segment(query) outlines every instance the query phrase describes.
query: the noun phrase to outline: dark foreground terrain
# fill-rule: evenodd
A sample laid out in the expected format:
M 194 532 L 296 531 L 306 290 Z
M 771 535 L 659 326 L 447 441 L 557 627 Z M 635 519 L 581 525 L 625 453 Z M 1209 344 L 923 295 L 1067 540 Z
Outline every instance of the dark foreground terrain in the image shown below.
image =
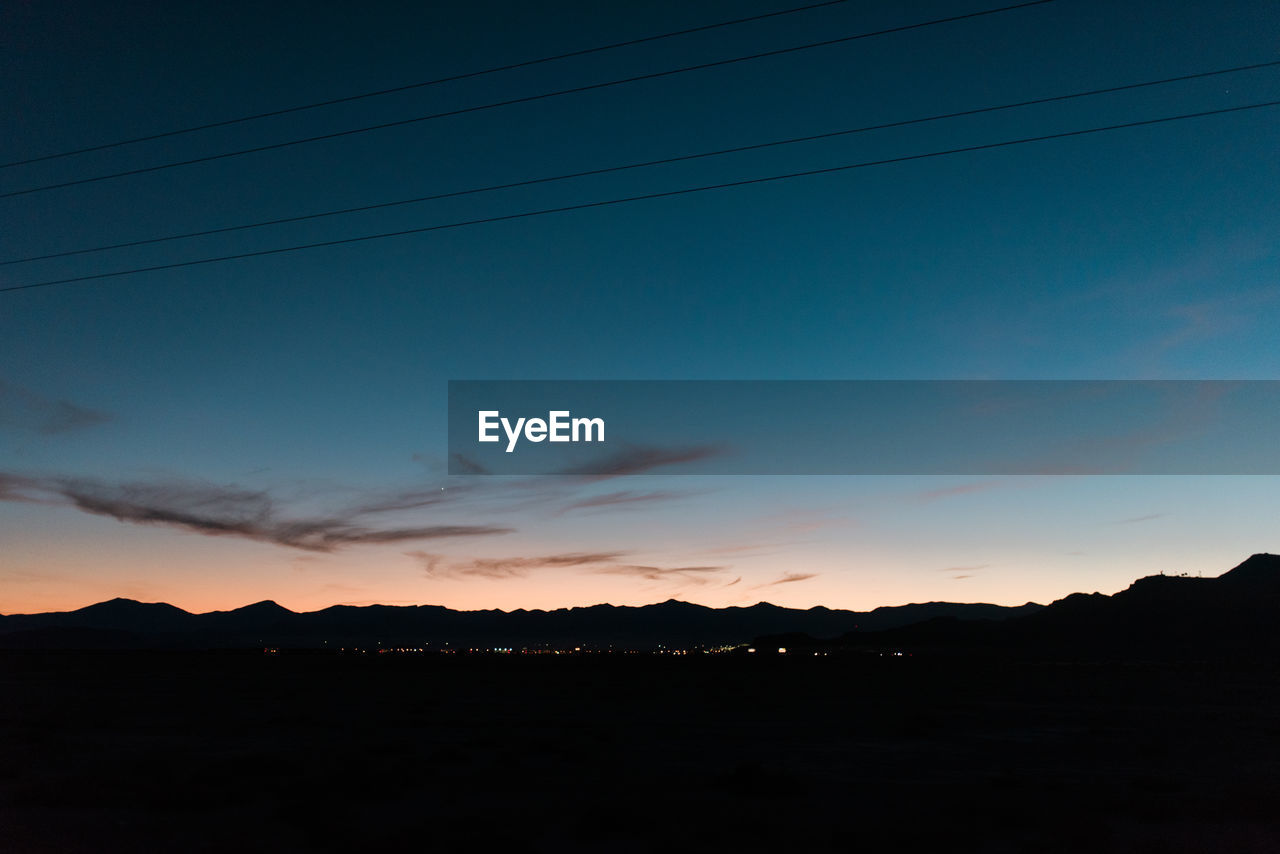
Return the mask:
M 1062 664 L 968 658 L 841 656 L 368 656 L 113 652 L 0 654 L 0 850 L 8 852 L 504 850 L 526 852 L 770 851 L 959 851 L 1280 852 L 1280 685 L 1274 665 L 1259 662 Z

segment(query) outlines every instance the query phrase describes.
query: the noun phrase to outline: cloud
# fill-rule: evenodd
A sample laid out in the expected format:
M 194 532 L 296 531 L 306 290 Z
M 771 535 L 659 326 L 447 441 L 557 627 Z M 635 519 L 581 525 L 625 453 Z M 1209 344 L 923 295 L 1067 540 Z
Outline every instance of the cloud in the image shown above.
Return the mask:
M 433 525 L 379 525 L 360 518 L 380 511 L 421 505 L 394 501 L 384 507 L 358 509 L 344 513 L 298 518 L 285 517 L 268 491 L 186 481 L 114 483 L 74 478 L 37 478 L 0 474 L 0 500 L 63 504 L 93 515 L 104 516 L 130 523 L 167 526 L 204 535 L 237 537 L 315 552 L 328 552 L 352 545 L 382 544 L 414 540 L 495 535 L 513 532 L 512 528 L 490 525 L 437 524 Z
M 949 573 L 953 573 L 952 580 L 962 580 L 972 578 L 976 572 L 988 568 L 991 564 L 982 564 L 978 565 L 960 566 L 947 567 L 939 571 Z
M 788 583 L 792 583 L 804 581 L 817 577 L 818 573 L 785 572 L 781 577 L 773 581 L 758 585 L 750 589 L 759 589 Z
M 1193 271 L 1194 292 L 1211 296 L 1172 303 L 1158 314 L 1169 327 L 1154 339 L 1143 343 L 1138 354 L 1146 364 L 1148 375 L 1157 375 L 1163 360 L 1173 352 L 1232 334 L 1239 334 L 1257 324 L 1263 309 L 1268 309 L 1280 296 L 1273 287 L 1254 288 L 1220 295 L 1220 285 L 1225 269 Z M 1242 258 L 1234 257 L 1230 264 L 1239 265 Z M 1149 300 L 1143 310 L 1149 313 Z
M 1203 435 L 1218 422 L 1223 402 L 1240 383 L 1231 381 L 1199 382 L 1187 387 L 1154 381 L 1144 386 L 1148 392 L 1159 393 L 1161 408 L 1158 413 L 1153 407 L 1151 417 L 1144 423 L 1109 434 L 1087 434 L 1061 444 L 1056 450 L 1053 460 L 1028 460 L 1025 464 L 1029 469 L 1047 472 L 1059 467 L 1062 473 L 1085 474 L 1143 473 L 1144 456 L 1151 450 Z M 1062 463 L 1063 460 L 1088 460 L 1088 463 Z M 1109 393 L 1121 394 L 1117 387 Z
M 1132 374 L 1156 378 L 1167 371 L 1166 357 L 1180 349 L 1255 328 L 1280 295 L 1270 283 L 1254 288 L 1224 287 L 1224 283 L 1251 277 L 1257 265 L 1277 255 L 1274 235 L 1256 227 L 1233 234 L 1207 234 L 1199 242 L 1161 255 L 1156 263 L 1143 259 L 1133 266 L 1097 280 L 1092 289 L 1064 289 L 1053 303 L 1045 307 L 1045 317 L 1057 319 L 1092 302 L 1111 319 L 1137 320 L 1143 330 L 1165 326 L 1148 337 L 1137 337 L 1124 355 L 1133 365 Z
M 372 515 L 419 509 L 451 503 L 455 503 L 463 496 L 474 491 L 471 487 L 464 485 L 447 487 L 434 487 L 423 489 L 411 489 L 370 496 L 349 506 L 346 511 L 349 515 Z
M 1108 523 L 1118 525 L 1139 523 L 1156 519 L 1162 518 L 1167 514 L 1163 513 L 1157 513 L 1140 516 L 1116 520 Z
M 496 579 L 523 577 L 531 570 L 553 568 L 573 567 L 614 562 L 625 553 L 619 552 L 569 553 L 528 557 L 482 558 L 455 560 L 443 555 L 419 551 L 405 552 L 421 563 L 427 576 L 433 578 L 455 578 L 478 577 Z
M 73 507 L 85 513 L 135 524 L 161 526 L 208 536 L 232 537 L 270 543 L 309 552 L 333 552 L 347 547 L 462 537 L 491 536 L 515 532 L 513 527 L 499 524 L 470 524 L 470 517 L 541 510 L 562 513 L 594 509 L 638 507 L 696 492 L 625 491 L 582 497 L 583 490 L 602 477 L 486 479 L 450 478 L 436 485 L 390 490 L 349 489 L 340 486 L 308 484 L 288 490 L 214 484 L 179 478 L 124 482 L 57 475 L 30 475 L 0 471 L 0 501 Z M 707 449 L 630 449 L 610 457 L 604 467 L 616 475 L 703 457 L 712 452 Z M 449 516 L 432 524 L 420 524 L 423 511 Z M 474 573 L 502 574 L 502 567 L 476 565 Z
M 679 586 L 694 585 L 708 585 L 720 580 L 716 575 L 726 572 L 729 568 L 725 566 L 698 566 L 662 567 L 643 565 L 617 565 L 602 567 L 592 571 L 598 574 L 619 575 L 650 581 L 673 583 Z M 725 587 L 737 582 L 730 582 Z
M 453 473 L 463 475 L 483 475 L 489 473 L 487 469 L 479 463 L 464 455 L 459 453 L 452 453 L 450 456 L 450 468 Z
M 540 570 L 573 568 L 596 575 L 613 575 L 678 585 L 708 585 L 722 580 L 718 576 L 727 571 L 729 567 L 704 565 L 666 567 L 628 563 L 623 560 L 629 553 L 623 551 L 601 552 L 575 552 L 538 556 L 521 556 L 498 558 L 477 558 L 459 559 L 440 554 L 423 551 L 413 551 L 404 553 L 422 564 L 426 576 L 435 579 L 487 578 L 493 581 L 527 577 L 529 573 Z M 730 586 L 741 581 L 740 577 L 724 585 Z
M 672 567 L 668 568 L 644 565 L 621 565 L 603 567 L 594 571 L 601 574 L 631 575 L 652 580 L 662 580 L 674 575 L 685 574 L 697 576 L 725 571 L 728 567 L 720 566 L 694 566 Z
M 43 494 L 42 484 L 39 479 L 15 474 L 0 472 L 0 501 L 4 501 L 28 503 L 59 503 Z
M 622 450 L 600 458 L 595 461 L 561 471 L 556 474 L 583 476 L 596 479 L 638 474 L 661 467 L 696 461 L 719 455 L 723 452 L 723 448 L 712 446 L 698 446 L 686 448 L 660 448 L 639 446 Z
M 651 503 L 676 499 L 693 493 L 688 492 L 666 491 L 651 491 L 647 492 L 629 491 L 618 491 L 610 493 L 588 497 L 573 502 L 561 508 L 558 512 L 562 514 L 580 510 L 612 508 L 622 505 L 633 506 L 637 504 Z
M 915 494 L 912 499 L 920 504 L 961 495 L 978 493 L 1000 488 L 1007 485 L 1005 481 L 997 479 L 971 482 L 952 486 L 926 490 Z
M 21 387 L 0 381 L 0 426 L 13 428 L 46 436 L 56 435 L 93 427 L 111 421 L 113 416 L 107 413 L 83 407 L 65 400 L 47 398 Z

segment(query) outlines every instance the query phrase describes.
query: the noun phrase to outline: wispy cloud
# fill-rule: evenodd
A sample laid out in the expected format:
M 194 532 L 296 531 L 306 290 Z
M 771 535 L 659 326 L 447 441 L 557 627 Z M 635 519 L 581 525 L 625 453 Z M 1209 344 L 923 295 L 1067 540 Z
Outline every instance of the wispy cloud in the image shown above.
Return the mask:
M 558 474 L 600 479 L 639 474 L 658 468 L 696 461 L 720 455 L 725 451 L 723 447 L 704 445 L 685 448 L 632 447 L 615 452 L 591 462 L 558 472 Z
M 460 453 L 452 453 L 450 456 L 450 467 L 456 474 L 463 475 L 484 475 L 489 473 L 487 469 L 476 461 Z M 415 454 L 415 459 L 419 456 Z
M 455 559 L 444 555 L 420 551 L 412 551 L 405 553 L 421 563 L 427 576 L 431 578 L 458 578 L 477 577 L 493 579 L 524 577 L 531 571 L 540 569 L 574 567 L 612 563 L 624 555 L 620 552 L 569 553 L 540 556 L 525 556 L 494 558 Z
M 721 580 L 715 576 L 727 572 L 728 566 L 695 566 L 663 567 L 640 565 L 617 565 L 598 568 L 592 571 L 599 574 L 622 575 L 651 581 L 673 583 L 681 586 L 688 585 L 706 585 Z
M 633 507 L 637 505 L 658 503 L 685 497 L 694 493 L 673 491 L 649 491 L 645 492 L 626 490 L 591 496 L 573 501 L 560 509 L 558 513 L 563 514 L 576 511 L 591 510 L 615 509 L 621 506 Z
M 1155 382 L 1148 389 L 1160 393 L 1160 409 L 1143 423 L 1117 429 L 1109 434 L 1086 434 L 1062 443 L 1055 451 L 1056 461 L 1089 461 L 1076 464 L 1066 462 L 1063 473 L 1093 474 L 1098 473 L 1142 473 L 1144 461 L 1154 449 L 1171 446 L 1208 433 L 1219 419 L 1225 402 L 1238 384 L 1227 382 L 1197 383 L 1188 388 Z M 1027 460 L 1025 465 L 1034 470 L 1049 471 L 1056 462 L 1047 460 Z
M 51 498 L 43 488 L 40 479 L 16 474 L 0 472 L 0 501 L 28 503 L 60 503 Z
M 648 506 L 697 492 L 620 490 L 597 496 L 588 493 L 605 476 L 546 478 L 448 478 L 434 484 L 395 489 L 355 489 L 326 483 L 249 488 L 236 484 L 219 484 L 178 477 L 128 481 L 0 471 L 0 501 L 73 507 L 85 513 L 134 524 L 160 526 L 204 535 L 255 540 L 310 552 L 332 552 L 348 547 L 461 537 L 493 536 L 515 532 L 513 526 L 487 521 L 497 516 L 526 513 L 563 513 Z M 618 454 L 608 466 L 613 476 L 702 457 L 709 449 L 648 449 L 631 449 Z M 486 518 L 485 523 L 472 523 L 476 517 Z
M 71 432 L 96 426 L 112 420 L 113 415 L 60 399 L 50 399 L 24 388 L 0 380 L 0 426 L 48 436 Z
M 1155 264 L 1145 258 L 1096 280 L 1092 288 L 1060 288 L 1052 301 L 1037 307 L 1035 323 L 1019 323 L 1016 327 L 1033 345 L 1051 346 L 1057 333 L 1069 330 L 1072 346 L 1078 345 L 1078 323 L 1063 325 L 1062 317 L 1105 317 L 1108 323 L 1125 323 L 1133 329 L 1122 349 L 1106 360 L 1114 373 L 1153 378 L 1169 375 L 1171 357 L 1179 356 L 1185 348 L 1204 345 L 1227 336 L 1253 336 L 1274 312 L 1280 294 L 1272 283 L 1246 289 L 1241 283 L 1256 279 L 1256 271 L 1277 254 L 1277 240 L 1267 229 L 1254 227 L 1240 233 L 1208 235 L 1201 241 L 1161 255 Z
M 981 565 L 958 566 L 943 568 L 940 572 L 953 573 L 972 573 L 989 567 L 991 564 L 979 564 Z
M 819 573 L 784 572 L 781 577 L 775 580 L 754 586 L 750 589 L 760 589 L 784 584 L 800 582 L 808 580 L 817 577 Z
M 1153 364 L 1174 350 L 1211 339 L 1248 326 L 1254 319 L 1252 309 L 1258 305 L 1239 305 L 1242 301 L 1237 294 L 1231 297 L 1206 300 L 1169 306 L 1163 313 L 1173 328 L 1150 344 L 1146 354 Z
M 1166 514 L 1162 513 L 1155 513 L 1146 515 L 1115 520 L 1109 523 L 1117 525 L 1132 524 L 1163 518 Z
M 68 505 L 87 513 L 137 524 L 165 526 L 209 536 L 239 537 L 314 552 L 331 552 L 348 546 L 392 543 L 415 540 L 507 534 L 515 530 L 506 526 L 459 524 L 403 525 L 378 523 L 365 517 L 392 510 L 424 506 L 422 499 L 385 501 L 332 514 L 304 516 L 288 516 L 266 490 L 251 490 L 232 485 L 221 485 L 179 480 L 168 481 L 115 483 L 81 478 L 38 478 L 0 473 L 0 500 Z
M 547 555 L 492 558 L 460 558 L 424 551 L 405 552 L 421 564 L 426 576 L 433 579 L 455 579 L 478 578 L 497 580 L 523 578 L 540 571 L 570 569 L 591 574 L 620 576 L 677 586 L 722 584 L 727 587 L 740 582 L 740 577 L 724 583 L 727 566 L 698 565 L 664 566 L 634 563 L 624 560 L 630 553 L 622 551 L 600 552 L 572 552 Z
M 370 515 L 420 509 L 458 503 L 461 498 L 474 491 L 472 487 L 465 485 L 448 487 L 431 487 L 420 489 L 409 489 L 365 496 L 352 503 L 346 511 L 352 515 Z
M 1003 478 L 971 482 L 922 491 L 911 496 L 911 500 L 920 503 L 927 503 L 956 496 L 979 493 L 1001 488 L 1008 484 Z
M 1165 357 L 1178 350 L 1255 328 L 1280 297 L 1280 292 L 1270 285 L 1248 289 L 1234 288 L 1223 291 L 1222 280 L 1235 277 L 1276 253 L 1274 235 L 1244 234 L 1219 242 L 1206 245 L 1178 262 L 1154 272 L 1148 280 L 1139 284 L 1132 305 L 1147 318 L 1164 319 L 1167 329 L 1135 347 L 1134 357 L 1144 364 L 1143 374 L 1156 377 L 1165 366 Z M 1105 298 L 1115 300 L 1114 293 Z

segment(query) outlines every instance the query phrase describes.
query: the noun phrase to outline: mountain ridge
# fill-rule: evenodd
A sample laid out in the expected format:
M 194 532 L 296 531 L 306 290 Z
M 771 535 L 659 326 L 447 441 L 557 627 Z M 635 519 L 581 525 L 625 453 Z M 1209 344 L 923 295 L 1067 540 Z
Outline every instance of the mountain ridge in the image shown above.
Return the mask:
M 916 643 L 937 648 L 1108 648 L 1190 649 L 1227 640 L 1241 649 L 1257 638 L 1280 647 L 1280 633 L 1274 630 L 1274 616 L 1280 606 L 1280 556 L 1261 552 L 1216 577 L 1159 574 L 1140 578 L 1116 594 L 1074 593 L 1043 606 L 1030 602 L 1018 607 L 976 603 L 926 602 L 855 611 L 826 608 L 791 609 L 767 603 L 717 608 L 672 599 L 644 606 L 591 605 L 556 609 L 459 611 L 436 605 L 334 605 L 317 611 L 295 612 L 269 599 L 230 610 L 192 613 L 167 603 L 145 603 L 119 597 L 69 612 L 0 616 L 0 648 L 79 648 L 101 638 L 110 648 L 251 648 L 257 646 L 320 648 L 391 646 L 442 647 L 580 646 L 641 648 L 741 644 L 763 637 L 782 636 L 834 648 Z
M 942 614 L 960 618 L 1001 619 L 1038 610 L 1041 605 L 1002 606 L 983 603 L 927 603 L 880 607 L 868 612 L 826 608 L 792 609 L 768 603 L 717 608 L 672 599 L 644 606 L 618 606 L 605 603 L 549 610 L 535 609 L 459 611 L 436 605 L 335 605 L 314 611 L 295 612 L 269 599 L 232 609 L 195 613 L 164 603 L 146 603 L 119 597 L 71 611 L 0 616 L 0 647 L 24 644 L 22 632 L 41 631 L 42 644 L 56 639 L 56 631 L 108 631 L 148 637 L 152 646 L 250 646 L 266 644 L 297 646 L 369 645 L 380 643 L 408 645 L 474 643 L 498 645 L 579 644 L 654 646 L 662 644 L 718 644 L 748 641 L 757 634 L 796 630 L 830 638 L 858 627 L 887 628 Z
M 1073 593 L 1029 614 L 1014 616 L 1002 622 L 933 620 L 879 631 L 849 633 L 836 640 L 835 647 L 848 648 L 899 646 L 937 651 L 1016 650 L 1053 655 L 1134 655 L 1158 658 L 1193 658 L 1200 655 L 1267 655 L 1280 651 L 1280 633 L 1274 616 L 1280 611 L 1280 555 L 1259 553 L 1217 577 L 1160 574 L 1142 577 L 1114 595 Z

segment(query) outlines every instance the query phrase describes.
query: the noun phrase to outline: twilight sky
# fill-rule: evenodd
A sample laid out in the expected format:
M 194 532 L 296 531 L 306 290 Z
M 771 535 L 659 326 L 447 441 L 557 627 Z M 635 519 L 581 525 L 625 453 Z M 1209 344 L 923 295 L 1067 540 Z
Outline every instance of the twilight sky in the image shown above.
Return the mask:
M 680 477 L 633 475 L 591 480 L 446 477 L 445 386 L 452 379 L 1280 379 L 1280 107 L 1268 108 L 635 203 L 0 294 L 0 613 L 73 608 L 118 595 L 208 611 L 270 598 L 296 610 L 371 601 L 504 609 L 660 601 L 863 608 L 916 601 L 1044 602 L 1076 590 L 1112 592 L 1153 571 L 1220 573 L 1255 551 L 1280 552 L 1277 477 Z M 0 261 L 550 176 L 1279 60 L 1280 13 L 1269 0 L 1154 3 L 1059 0 L 1039 6 L 699 71 L 139 175 L 0 198 Z M 0 7 L 0 161 L 9 162 L 782 9 L 786 2 L 509 3 L 48 3 Z M 1280 99 L 1280 68 L 1274 67 L 1125 92 L 649 168 L 107 252 L 0 266 L 0 288 L 950 149 Z M 0 170 L 0 194 L 1005 6 L 1002 2 L 849 3 L 443 85 Z

